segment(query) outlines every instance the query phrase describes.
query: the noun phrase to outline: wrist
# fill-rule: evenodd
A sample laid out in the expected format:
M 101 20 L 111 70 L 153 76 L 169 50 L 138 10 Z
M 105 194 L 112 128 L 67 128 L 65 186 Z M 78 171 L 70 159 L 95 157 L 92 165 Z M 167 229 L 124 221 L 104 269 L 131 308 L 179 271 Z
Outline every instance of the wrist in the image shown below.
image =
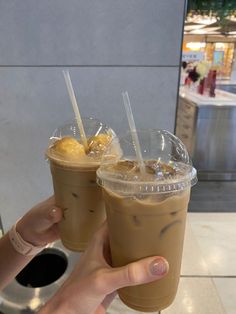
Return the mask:
M 36 246 L 24 240 L 16 228 L 16 224 L 14 225 L 13 225 L 8 234 L 9 236 L 10 241 L 15 251 L 24 256 L 30 256 L 38 254 L 38 253 L 44 249 L 44 246 Z
M 65 314 L 63 313 L 71 314 L 75 314 L 75 309 L 72 310 L 74 311 L 70 311 L 70 305 L 64 300 L 63 295 L 60 297 L 57 292 L 40 310 L 38 313 L 39 314 L 52 314 L 50 313 L 57 314 Z
M 22 239 L 28 243 L 29 243 L 34 246 L 39 247 L 47 245 L 47 243 L 40 241 L 40 236 L 36 233 L 32 227 L 24 223 L 24 218 L 22 218 L 16 222 L 16 229 L 17 233 L 21 236 Z

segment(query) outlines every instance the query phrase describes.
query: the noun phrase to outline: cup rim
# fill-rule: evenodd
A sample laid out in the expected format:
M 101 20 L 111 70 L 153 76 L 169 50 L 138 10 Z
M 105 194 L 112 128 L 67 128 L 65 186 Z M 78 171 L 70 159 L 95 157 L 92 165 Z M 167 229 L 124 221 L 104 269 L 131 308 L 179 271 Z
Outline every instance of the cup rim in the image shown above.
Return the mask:
M 197 177 L 197 170 L 193 167 L 189 165 L 190 170 L 187 174 L 180 177 L 180 178 L 167 180 L 165 182 L 161 181 L 129 181 L 124 180 L 110 177 L 109 179 L 105 177 L 107 175 L 101 173 L 102 171 L 99 167 L 96 173 L 97 175 L 97 184 L 106 189 L 107 188 L 112 187 L 114 190 L 114 192 L 121 192 L 122 194 L 135 193 L 145 194 L 164 193 L 176 191 L 184 190 L 196 184 L 198 180 Z

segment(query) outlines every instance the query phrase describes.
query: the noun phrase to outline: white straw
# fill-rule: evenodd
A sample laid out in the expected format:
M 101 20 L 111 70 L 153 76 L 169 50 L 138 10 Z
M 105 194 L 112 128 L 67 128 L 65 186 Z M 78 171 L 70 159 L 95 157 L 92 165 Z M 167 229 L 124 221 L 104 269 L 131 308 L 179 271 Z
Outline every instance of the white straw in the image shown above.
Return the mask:
M 67 70 L 62 70 L 63 73 L 67 88 L 72 105 L 75 115 L 75 116 L 80 133 L 81 139 L 84 146 L 86 152 L 88 149 L 88 145 L 86 136 L 83 125 L 77 102 L 74 91 L 70 76 L 69 71 Z
M 130 102 L 127 90 L 126 92 L 122 92 L 122 95 L 125 108 L 127 116 L 130 129 L 133 142 L 134 142 L 135 150 L 139 166 L 140 170 L 140 171 L 143 175 L 145 172 L 145 166 L 143 160 L 142 154 L 139 141 L 135 124 L 132 111 Z

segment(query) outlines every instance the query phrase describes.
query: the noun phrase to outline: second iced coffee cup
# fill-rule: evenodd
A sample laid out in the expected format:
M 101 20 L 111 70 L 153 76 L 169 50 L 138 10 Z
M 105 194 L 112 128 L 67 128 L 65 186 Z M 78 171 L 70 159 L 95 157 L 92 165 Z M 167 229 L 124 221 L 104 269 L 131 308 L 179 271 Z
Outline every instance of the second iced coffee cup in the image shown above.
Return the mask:
M 112 265 L 116 267 L 122 266 L 145 257 L 158 255 L 167 258 L 170 267 L 167 276 L 158 281 L 136 286 L 123 288 L 118 291 L 121 299 L 126 305 L 136 310 L 147 312 L 159 311 L 169 306 L 174 300 L 177 290 L 179 280 L 186 218 L 191 186 L 196 183 L 196 171 L 192 166 L 186 149 L 180 140 L 170 133 L 163 130 L 144 130 L 137 132 L 143 157 L 144 171 L 141 171 L 137 161 L 134 142 L 130 132 L 119 140 L 120 152 L 119 156 L 112 153 L 114 144 L 117 148 L 117 138 L 113 140 L 105 153 L 100 167 L 97 172 L 98 182 L 103 188 L 103 192 L 106 208 L 112 259 Z
M 100 165 L 101 157 L 105 148 L 114 135 L 113 131 L 97 120 L 92 118 L 84 118 L 83 123 L 88 142 L 89 150 L 86 152 L 81 142 L 78 126 L 75 120 L 55 130 L 50 140 L 46 155 L 49 160 L 53 183 L 56 204 L 63 209 L 63 218 L 59 225 L 59 230 L 61 239 L 64 245 L 69 249 L 77 251 L 83 251 L 86 247 L 92 235 L 105 219 L 105 211 L 101 188 L 96 184 L 96 171 Z

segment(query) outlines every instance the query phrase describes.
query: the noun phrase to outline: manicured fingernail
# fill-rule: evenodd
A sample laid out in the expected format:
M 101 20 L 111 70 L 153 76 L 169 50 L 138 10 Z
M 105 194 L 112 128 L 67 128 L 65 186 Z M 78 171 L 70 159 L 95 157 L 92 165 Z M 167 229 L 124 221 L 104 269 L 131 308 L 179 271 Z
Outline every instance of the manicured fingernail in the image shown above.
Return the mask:
M 158 276 L 166 274 L 168 272 L 169 266 L 167 262 L 163 259 L 162 258 L 158 258 L 154 260 L 150 265 L 150 271 L 152 275 L 160 275 Z
M 52 208 L 50 212 L 50 216 L 53 217 L 54 217 L 57 211 L 57 209 L 56 208 Z

